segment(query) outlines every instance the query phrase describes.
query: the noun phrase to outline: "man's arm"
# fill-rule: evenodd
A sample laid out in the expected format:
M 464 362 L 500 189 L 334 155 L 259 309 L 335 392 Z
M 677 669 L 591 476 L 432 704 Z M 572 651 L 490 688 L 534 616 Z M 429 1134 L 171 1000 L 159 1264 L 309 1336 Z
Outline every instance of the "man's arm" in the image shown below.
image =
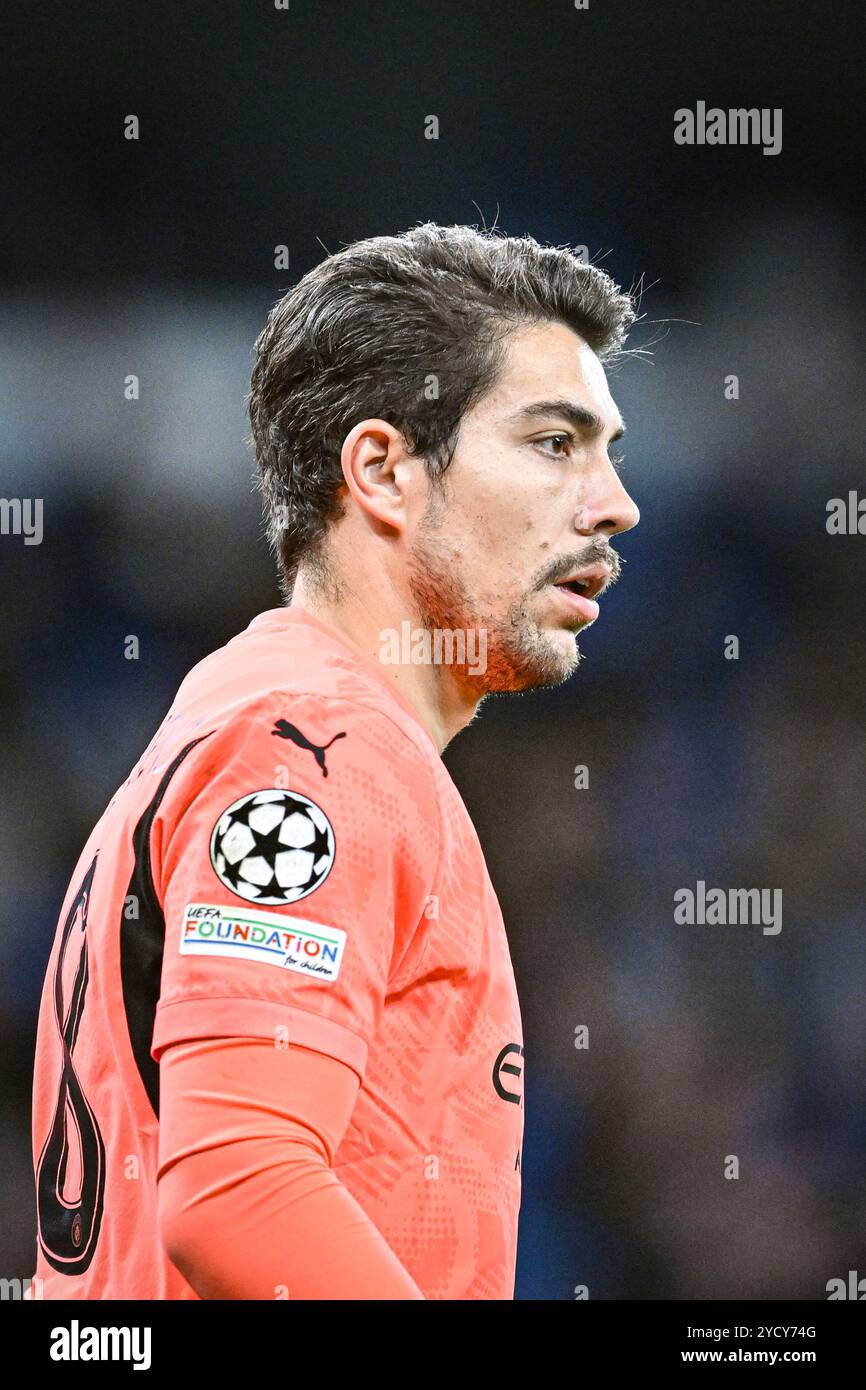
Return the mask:
M 360 1083 L 356 1071 L 332 1057 L 295 1044 L 282 1049 L 267 1039 L 223 1038 L 171 1044 L 161 1055 L 158 1190 L 158 1224 L 169 1257 L 202 1299 L 421 1299 L 425 1297 L 367 1215 L 330 1166 L 351 1117 Z

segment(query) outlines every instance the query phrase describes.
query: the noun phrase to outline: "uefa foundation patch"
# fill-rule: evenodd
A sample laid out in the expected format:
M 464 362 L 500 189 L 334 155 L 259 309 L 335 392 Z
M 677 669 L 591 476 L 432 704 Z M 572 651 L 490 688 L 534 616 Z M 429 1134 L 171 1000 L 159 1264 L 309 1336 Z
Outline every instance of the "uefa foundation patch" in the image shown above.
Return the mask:
M 214 955 L 272 965 L 314 977 L 324 982 L 336 980 L 343 956 L 347 934 L 342 930 L 296 917 L 288 917 L 244 907 L 237 911 L 233 907 L 194 903 L 185 907 L 181 930 L 180 953 L 192 955 Z

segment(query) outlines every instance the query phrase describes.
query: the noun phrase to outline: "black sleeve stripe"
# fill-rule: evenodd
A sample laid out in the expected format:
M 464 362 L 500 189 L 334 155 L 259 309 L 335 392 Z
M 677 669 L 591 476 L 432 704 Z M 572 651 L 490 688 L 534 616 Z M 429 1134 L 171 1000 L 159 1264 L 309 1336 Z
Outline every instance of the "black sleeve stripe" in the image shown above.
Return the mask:
M 133 835 L 134 867 L 126 897 L 134 896 L 138 904 L 138 918 L 126 918 L 125 903 L 121 906 L 120 927 L 120 954 L 122 993 L 131 1046 L 142 1082 L 157 1116 L 159 1112 L 159 1067 L 150 1054 L 157 1005 L 159 997 L 165 938 L 165 918 L 154 887 L 150 851 L 150 838 L 153 822 L 175 772 L 192 749 L 211 735 L 207 734 L 194 740 L 181 749 L 167 769 L 151 802 L 140 818 Z

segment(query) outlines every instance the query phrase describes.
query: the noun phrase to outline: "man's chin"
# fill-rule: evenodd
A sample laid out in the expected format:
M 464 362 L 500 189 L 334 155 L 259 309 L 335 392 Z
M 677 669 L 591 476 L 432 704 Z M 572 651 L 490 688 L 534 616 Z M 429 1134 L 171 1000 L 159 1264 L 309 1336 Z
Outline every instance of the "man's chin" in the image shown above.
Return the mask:
M 561 640 L 557 644 L 550 643 L 551 653 L 550 658 L 536 663 L 529 673 L 533 678 L 525 688 L 534 688 L 556 686 L 565 682 L 573 675 L 582 660 L 582 655 L 577 643 L 577 633 L 561 632 L 559 636 Z
M 533 641 L 523 641 L 517 649 L 509 645 L 495 645 L 488 655 L 488 668 L 481 681 L 487 693 L 511 693 L 561 685 L 573 675 L 583 658 L 576 641 L 578 633 L 561 628 L 547 630 L 536 629 Z

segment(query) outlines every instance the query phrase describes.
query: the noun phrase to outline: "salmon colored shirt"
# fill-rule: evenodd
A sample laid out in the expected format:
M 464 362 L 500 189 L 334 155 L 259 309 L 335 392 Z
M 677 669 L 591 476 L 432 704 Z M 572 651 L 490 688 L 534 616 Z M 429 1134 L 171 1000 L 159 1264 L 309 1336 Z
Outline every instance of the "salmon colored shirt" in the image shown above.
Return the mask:
M 252 1095 L 249 1070 L 227 1089 L 233 1104 L 246 1105 L 255 1122 L 235 1135 L 238 1191 L 268 1164 L 247 1152 L 261 1112 L 276 1111 L 294 1133 L 265 1124 L 260 1149 L 275 1167 L 261 1205 L 240 1202 L 232 1222 L 234 1244 L 255 1264 L 256 1226 L 270 1201 L 288 1206 L 287 1157 L 305 1149 L 315 1169 L 293 1168 L 298 1204 L 339 1185 L 345 1237 L 381 1241 L 382 1288 L 415 1287 L 430 1300 L 513 1298 L 523 1125 L 521 1020 L 505 927 L 474 828 L 429 733 L 382 666 L 327 624 L 298 608 L 269 610 L 189 673 L 151 744 L 114 797 L 86 843 L 62 907 L 42 998 L 34 1074 L 33 1142 L 38 1214 L 37 1273 L 47 1298 L 188 1299 L 200 1296 L 168 1256 L 158 1190 L 196 1160 L 182 1156 L 222 1142 L 226 1120 L 221 1083 L 208 1088 L 210 1059 L 242 1057 L 241 1039 L 259 1040 L 261 1095 Z M 341 1288 L 339 1233 L 326 1251 L 311 1237 L 279 1294 L 280 1260 L 255 1283 L 239 1282 L 203 1296 L 327 1297 L 328 1269 Z M 160 1058 L 199 1071 L 187 1109 L 179 1083 L 171 1093 L 170 1133 L 160 1135 Z M 340 1095 L 312 1138 L 299 1096 L 307 1085 L 313 1106 L 315 1055 L 319 1056 L 322 1088 Z M 233 1140 L 223 1143 L 220 1185 L 197 1178 L 188 1191 L 216 1201 Z M 182 1236 L 183 1249 L 196 1248 L 196 1231 Z M 300 1070 L 278 1070 L 281 1054 Z M 292 1084 L 272 1094 L 283 1073 Z

